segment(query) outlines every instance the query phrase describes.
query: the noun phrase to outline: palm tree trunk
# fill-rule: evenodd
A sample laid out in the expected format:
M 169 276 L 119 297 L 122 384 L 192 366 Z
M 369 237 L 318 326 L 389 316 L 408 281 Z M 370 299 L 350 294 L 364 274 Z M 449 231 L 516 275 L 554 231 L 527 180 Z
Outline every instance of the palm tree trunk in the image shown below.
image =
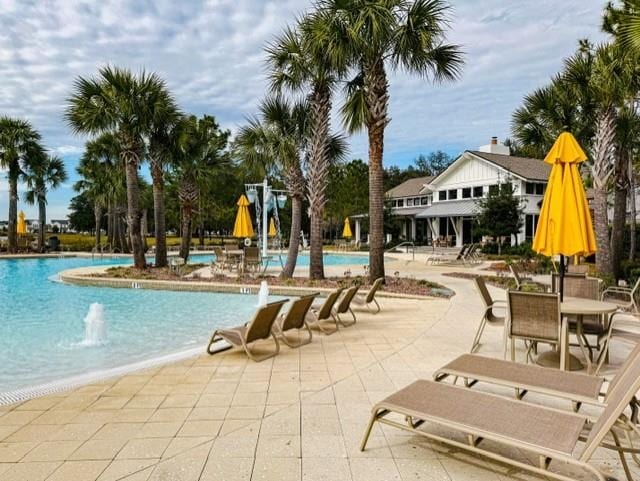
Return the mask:
M 331 106 L 331 91 L 325 86 L 319 85 L 314 89 L 310 99 L 312 124 L 313 126 L 310 152 L 308 160 L 308 198 L 311 209 L 310 244 L 310 268 L 309 275 L 310 279 L 324 279 L 323 249 L 323 237 L 322 233 L 323 225 L 324 209 L 326 202 L 326 190 L 330 165 L 328 147 L 329 130 Z
M 384 254 L 384 191 L 383 182 L 384 173 L 383 166 L 384 130 L 389 121 L 387 113 L 388 109 L 388 84 L 382 60 L 365 70 L 365 83 L 368 87 L 366 97 L 369 117 L 367 123 L 369 146 L 369 230 L 370 235 L 369 256 L 369 276 L 372 283 L 376 278 L 385 277 Z
M 302 198 L 298 196 L 292 198 L 291 228 L 286 262 L 280 277 L 287 278 L 291 278 L 293 276 L 297 262 L 299 247 L 299 239 L 302 223 Z
M 193 209 L 189 202 L 182 205 L 181 222 L 181 242 L 179 256 L 185 260 L 185 263 L 189 258 L 191 238 L 192 214 Z
M 623 148 L 618 151 L 618 157 L 616 165 L 616 174 L 614 203 L 611 238 L 611 258 L 613 274 L 616 279 L 620 279 L 622 274 L 621 264 L 623 257 L 623 250 L 624 236 L 626 229 L 626 215 L 628 184 L 627 172 L 628 168 L 628 152 Z
M 39 225 L 37 245 L 38 249 L 38 252 L 44 252 L 45 235 L 46 223 L 46 204 L 45 200 L 41 198 L 38 202 L 38 219 Z
M 630 201 L 630 247 L 628 257 L 631 261 L 635 259 L 636 251 L 636 199 L 635 176 L 633 168 L 633 161 L 630 155 L 628 166 L 629 191 Z
M 95 231 L 95 242 L 96 248 L 99 248 L 101 241 L 101 228 L 102 212 L 102 208 L 99 203 L 95 202 L 94 205 L 94 209 Z
M 141 222 L 140 197 L 140 192 L 138 182 L 138 157 L 136 153 L 127 152 L 125 155 L 125 166 L 127 194 L 127 220 L 131 245 L 131 249 L 133 253 L 134 267 L 138 269 L 146 269 L 146 261 L 144 253 L 140 226 Z
M 141 235 L 143 247 L 143 251 L 146 253 L 148 249 L 147 239 L 148 233 L 148 213 L 147 209 L 142 209 L 141 224 L 140 226 L 141 230 Z
M 112 250 L 115 243 L 114 228 L 113 207 L 111 200 L 110 199 L 107 206 L 107 241 Z
M 18 181 L 17 176 L 10 172 L 9 177 L 9 202 L 8 225 L 8 253 L 17 253 L 17 214 L 18 194 L 17 185 Z
M 166 226 L 165 212 L 164 191 L 164 173 L 161 165 L 157 162 L 153 162 L 151 170 L 154 208 L 154 217 L 155 251 L 155 267 L 167 267 L 167 262 Z

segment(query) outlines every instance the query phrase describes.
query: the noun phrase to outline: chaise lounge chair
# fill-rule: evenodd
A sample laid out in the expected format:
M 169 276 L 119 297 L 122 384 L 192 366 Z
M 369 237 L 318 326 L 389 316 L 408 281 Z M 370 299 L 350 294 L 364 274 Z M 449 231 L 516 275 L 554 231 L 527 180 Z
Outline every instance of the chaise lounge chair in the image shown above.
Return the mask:
M 282 300 L 273 302 L 259 308 L 250 322 L 242 326 L 226 329 L 219 329 L 214 332 L 207 347 L 207 351 L 210 355 L 221 351 L 215 348 L 215 344 L 223 340 L 225 340 L 234 346 L 243 348 L 247 354 L 249 358 L 256 362 L 262 361 L 277 355 L 279 351 L 279 346 L 278 339 L 272 331 L 273 326 L 280 310 L 287 300 Z M 275 342 L 275 351 L 261 355 L 257 355 L 250 349 L 249 345 L 257 341 L 269 338 L 271 335 Z
M 610 382 L 606 393 L 602 393 L 605 378 L 576 372 L 551 369 L 531 364 L 516 363 L 499 359 L 470 354 L 462 355 L 436 371 L 433 376 L 435 381 L 443 381 L 452 376 L 454 385 L 459 378 L 463 380 L 466 387 L 471 387 L 479 383 L 485 383 L 514 389 L 516 398 L 521 399 L 529 392 L 534 392 L 571 401 L 574 409 L 579 410 L 581 404 L 606 404 L 614 386 L 628 369 L 635 363 L 640 362 L 640 346 L 637 346 L 629 355 L 614 378 Z
M 311 327 L 316 327 L 327 335 L 333 334 L 335 332 L 339 329 L 338 321 L 334 314 L 334 306 L 340 295 L 344 290 L 343 288 L 339 288 L 329 293 L 329 294 L 321 305 L 315 306 L 313 304 L 307 316 L 307 321 Z M 322 325 L 324 321 L 329 321 L 335 323 L 335 329 L 329 330 Z
M 339 323 L 346 327 L 350 326 L 356 323 L 356 317 L 351 308 L 351 304 L 357 293 L 359 289 L 360 285 L 356 285 L 347 289 L 342 297 L 336 304 L 334 308 L 334 313 L 335 317 Z M 346 321 L 342 319 L 341 315 L 348 313 L 351 315 L 352 319 L 351 321 Z
M 623 446 L 619 440 L 625 429 L 620 423 L 621 415 L 640 388 L 640 362 L 634 362 L 613 387 L 608 397 L 608 402 L 596 419 L 592 420 L 583 415 L 535 405 L 500 396 L 433 381 L 419 380 L 402 389 L 374 406 L 360 449 L 365 450 L 371 430 L 376 422 L 392 426 L 429 439 L 483 456 L 547 478 L 563 481 L 574 481 L 575 477 L 549 470 L 551 463 L 566 464 L 590 474 L 595 479 L 602 481 L 610 479 L 589 463 L 596 449 L 600 446 L 617 451 L 629 481 L 633 479 L 625 458 L 625 453 L 636 453 L 640 451 L 632 446 Z M 495 443 L 510 448 L 515 448 L 538 457 L 538 466 L 514 459 L 495 450 Z M 448 436 L 439 429 L 437 433 L 418 429 L 421 424 L 430 423 L 446 430 L 461 433 L 466 436 L 466 442 Z M 391 414 L 399 414 L 405 418 L 405 423 L 386 417 Z M 579 441 L 584 441 L 583 449 L 577 449 Z M 483 440 L 491 441 L 488 446 Z
M 307 315 L 311 307 L 314 300 L 319 294 L 315 293 L 310 295 L 304 296 L 292 302 L 291 307 L 287 313 L 281 316 L 274 325 L 274 330 L 277 336 L 288 346 L 292 348 L 296 348 L 309 343 L 312 341 L 312 332 L 306 320 Z M 295 329 L 299 331 L 305 330 L 308 332 L 308 336 L 297 342 L 291 340 L 287 337 L 286 332 Z
M 353 303 L 357 305 L 364 306 L 371 312 L 375 314 L 379 313 L 382 309 L 375 298 L 376 293 L 382 285 L 384 281 L 384 277 L 382 277 L 375 280 L 373 284 L 367 293 L 360 293 L 353 298 Z M 375 312 L 371 307 L 370 308 L 371 304 L 375 304 L 376 308 Z

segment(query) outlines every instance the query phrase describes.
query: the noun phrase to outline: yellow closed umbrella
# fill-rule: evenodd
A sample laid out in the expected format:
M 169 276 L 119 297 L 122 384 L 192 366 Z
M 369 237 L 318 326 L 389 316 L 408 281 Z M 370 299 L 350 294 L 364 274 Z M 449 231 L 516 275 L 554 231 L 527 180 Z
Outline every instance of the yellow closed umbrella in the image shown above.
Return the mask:
M 346 217 L 344 221 L 344 226 L 342 236 L 344 238 L 350 238 L 352 237 L 352 233 L 350 225 L 350 222 L 348 217 Z
M 560 293 L 562 298 L 564 267 L 564 256 L 582 255 L 587 256 L 595 253 L 597 249 L 591 216 L 578 165 L 588 158 L 572 134 L 564 132 L 558 138 L 545 159 L 552 167 L 533 243 L 533 249 L 538 253 L 549 256 L 561 255 L 561 270 Z
M 27 228 L 25 219 L 25 215 L 23 211 L 20 211 L 19 216 L 18 214 L 17 230 L 17 234 L 20 235 L 26 235 L 27 233 Z
M 237 203 L 238 209 L 233 231 L 233 236 L 240 238 L 251 238 L 254 234 L 249 208 L 249 202 L 245 195 L 242 195 Z
M 270 223 L 268 232 L 268 236 L 273 237 L 275 237 L 277 234 L 275 223 L 275 219 L 273 217 L 270 219 Z

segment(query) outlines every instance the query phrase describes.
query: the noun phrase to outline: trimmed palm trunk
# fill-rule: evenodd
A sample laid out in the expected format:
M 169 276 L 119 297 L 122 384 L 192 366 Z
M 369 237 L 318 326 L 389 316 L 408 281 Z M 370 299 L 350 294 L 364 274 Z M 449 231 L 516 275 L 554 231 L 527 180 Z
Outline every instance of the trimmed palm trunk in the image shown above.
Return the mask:
M 8 225 L 8 253 L 17 253 L 17 216 L 18 194 L 17 183 L 18 185 L 18 175 L 10 169 L 9 176 L 9 202 Z
M 603 109 L 598 115 L 596 127 L 596 133 L 594 145 L 594 160 L 592 168 L 594 187 L 594 226 L 598 251 L 596 255 L 596 267 L 600 275 L 608 276 L 612 275 L 612 268 L 607 207 L 607 183 L 614 169 L 613 159 L 616 133 L 616 113 L 613 107 Z
M 99 203 L 96 202 L 94 205 L 94 209 L 95 231 L 95 242 L 96 248 L 99 248 L 101 241 L 101 228 L 102 212 L 102 208 Z
M 616 279 L 620 279 L 622 275 L 621 263 L 624 256 L 623 251 L 624 234 L 626 230 L 626 214 L 628 186 L 627 170 L 628 158 L 627 150 L 619 149 L 616 167 L 615 191 L 611 238 L 611 250 L 613 274 Z
M 366 101 L 368 110 L 367 126 L 369 145 L 369 229 L 370 238 L 369 251 L 369 276 L 372 283 L 376 278 L 385 277 L 384 254 L 384 206 L 383 165 L 384 131 L 389 121 L 388 116 L 388 83 L 384 66 L 381 61 L 365 68 Z
M 132 253 L 133 253 L 134 267 L 138 269 L 146 269 L 146 262 L 141 233 L 141 222 L 140 191 L 138 181 L 138 162 L 139 156 L 130 150 L 123 153 L 125 164 L 127 199 L 127 220 Z
M 38 220 L 39 224 L 37 244 L 38 252 L 44 252 L 45 235 L 46 221 L 46 202 L 43 197 L 39 197 L 38 202 Z
M 161 163 L 157 160 L 152 160 L 151 167 L 152 184 L 154 208 L 154 220 L 155 250 L 155 267 L 167 267 L 166 224 L 165 219 L 164 184 L 164 172 Z
M 189 256 L 192 233 L 192 223 L 194 207 L 198 197 L 197 187 L 194 182 L 186 180 L 181 183 L 180 189 L 178 194 L 181 205 L 181 242 L 179 256 L 187 261 Z
M 631 197 L 630 202 L 630 246 L 628 255 L 628 259 L 632 261 L 635 259 L 636 249 L 636 201 L 635 178 L 632 159 L 630 156 L 628 164 L 629 193 Z
M 308 198 L 311 210 L 310 241 L 310 268 L 309 275 L 310 279 L 324 279 L 323 249 L 323 225 L 324 209 L 326 202 L 326 190 L 330 165 L 328 147 L 329 129 L 331 105 L 331 92 L 327 86 L 317 85 L 310 97 L 311 115 L 313 125 L 310 152 L 308 162 Z
M 280 277 L 289 278 L 293 277 L 297 261 L 299 249 L 299 240 L 302 224 L 302 196 L 296 196 L 291 198 L 292 205 L 291 210 L 291 228 L 286 262 Z

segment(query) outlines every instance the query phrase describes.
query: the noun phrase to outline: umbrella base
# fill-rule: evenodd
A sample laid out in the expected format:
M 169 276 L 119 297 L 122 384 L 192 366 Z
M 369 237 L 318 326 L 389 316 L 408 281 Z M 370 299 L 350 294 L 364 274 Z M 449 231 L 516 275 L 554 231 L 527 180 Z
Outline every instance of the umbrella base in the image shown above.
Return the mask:
M 538 355 L 536 359 L 536 363 L 541 366 L 546 367 L 559 368 L 560 364 L 560 353 L 557 351 L 550 351 Z M 569 353 L 569 371 L 576 371 L 584 369 L 582 362 L 575 356 Z

